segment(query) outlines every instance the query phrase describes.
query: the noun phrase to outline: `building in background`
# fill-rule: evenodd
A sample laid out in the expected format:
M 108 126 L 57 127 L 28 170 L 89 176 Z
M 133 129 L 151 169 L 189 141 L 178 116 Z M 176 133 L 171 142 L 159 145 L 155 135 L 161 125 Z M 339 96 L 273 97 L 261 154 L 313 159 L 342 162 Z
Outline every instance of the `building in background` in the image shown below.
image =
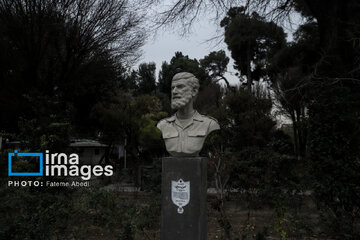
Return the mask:
M 104 159 L 107 151 L 109 151 L 109 157 L 116 162 L 120 164 L 120 159 L 124 157 L 124 145 L 116 144 L 109 149 L 109 145 L 100 142 L 95 140 L 85 139 L 73 139 L 69 146 L 72 152 L 77 153 L 79 156 L 81 164 L 87 164 L 94 165 L 104 163 L 105 161 Z

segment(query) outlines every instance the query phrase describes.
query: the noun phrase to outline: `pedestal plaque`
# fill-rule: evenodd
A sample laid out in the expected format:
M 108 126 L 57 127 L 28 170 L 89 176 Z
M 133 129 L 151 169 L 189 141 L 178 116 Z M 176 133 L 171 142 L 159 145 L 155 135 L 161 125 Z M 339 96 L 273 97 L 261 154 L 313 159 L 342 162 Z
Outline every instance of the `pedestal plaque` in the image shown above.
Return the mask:
M 162 159 L 162 205 L 161 240 L 206 240 L 206 208 L 207 176 L 207 158 L 199 157 L 167 157 Z

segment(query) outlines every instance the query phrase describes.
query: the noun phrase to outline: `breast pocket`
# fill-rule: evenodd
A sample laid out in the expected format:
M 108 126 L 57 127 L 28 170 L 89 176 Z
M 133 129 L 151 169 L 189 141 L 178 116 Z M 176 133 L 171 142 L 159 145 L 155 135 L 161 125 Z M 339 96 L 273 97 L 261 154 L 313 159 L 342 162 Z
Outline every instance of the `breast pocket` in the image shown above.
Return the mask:
M 178 143 L 179 135 L 179 133 L 174 129 L 169 129 L 168 127 L 167 131 L 164 131 L 162 135 L 163 139 L 164 139 L 166 148 L 168 152 L 171 151 L 176 151 Z
M 194 131 L 189 131 L 188 134 L 187 148 L 190 153 L 198 152 L 202 149 L 206 136 L 206 131 L 204 130 L 198 130 Z

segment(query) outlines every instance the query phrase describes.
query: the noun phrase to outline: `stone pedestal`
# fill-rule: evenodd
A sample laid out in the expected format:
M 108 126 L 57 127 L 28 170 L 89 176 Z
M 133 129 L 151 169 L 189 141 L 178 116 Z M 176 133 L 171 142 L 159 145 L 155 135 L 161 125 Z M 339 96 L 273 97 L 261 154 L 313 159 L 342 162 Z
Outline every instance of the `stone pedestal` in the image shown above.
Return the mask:
M 167 157 L 162 159 L 162 209 L 161 232 L 161 240 L 206 240 L 206 204 L 207 182 L 207 158 L 199 157 Z

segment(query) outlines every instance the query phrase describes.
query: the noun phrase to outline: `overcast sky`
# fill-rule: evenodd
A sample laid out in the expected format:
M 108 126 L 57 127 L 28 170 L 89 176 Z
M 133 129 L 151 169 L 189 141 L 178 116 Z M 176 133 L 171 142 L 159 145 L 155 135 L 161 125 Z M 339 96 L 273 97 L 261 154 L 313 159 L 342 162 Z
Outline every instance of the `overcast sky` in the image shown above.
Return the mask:
M 209 19 L 204 18 L 195 23 L 191 33 L 184 37 L 180 36 L 178 29 L 173 30 L 167 29 L 159 30 L 157 34 L 149 38 L 149 39 L 143 48 L 143 55 L 139 63 L 146 62 L 156 62 L 157 73 L 160 69 L 163 61 L 170 62 L 171 58 L 174 56 L 176 51 L 181 51 L 184 55 L 188 55 L 191 59 L 195 58 L 199 60 L 210 53 L 212 51 L 225 50 L 228 57 L 232 57 L 227 49 L 226 45 L 222 40 L 220 44 L 215 41 L 208 42 L 206 41 L 220 34 L 219 29 L 215 23 Z M 239 84 L 238 78 L 233 75 L 235 71 L 233 68 L 233 63 L 232 59 L 228 66 L 229 73 L 225 75 L 229 80 L 231 84 Z
M 209 42 L 208 40 L 218 36 L 223 36 L 223 29 L 218 26 L 220 24 L 212 21 L 210 16 L 208 17 L 202 17 L 201 19 L 194 23 L 191 33 L 184 37 L 179 34 L 180 29 L 175 26 L 171 29 L 160 29 L 156 35 L 150 36 L 147 42 L 143 48 L 143 54 L 141 60 L 137 63 L 139 64 L 143 62 L 156 62 L 157 74 L 161 67 L 163 61 L 170 62 L 171 58 L 174 56 L 176 51 L 181 51 L 184 55 L 188 55 L 191 59 L 195 58 L 199 60 L 210 53 L 212 51 L 225 50 L 227 55 L 231 59 L 228 68 L 228 73 L 225 75 L 231 84 L 239 84 L 239 79 L 235 75 L 236 71 L 233 67 L 234 63 L 228 50 L 226 45 L 222 40 L 219 45 L 219 40 Z M 288 36 L 288 41 L 292 41 L 292 34 L 301 22 L 300 17 L 295 14 L 292 14 L 293 24 L 285 23 L 284 29 Z

